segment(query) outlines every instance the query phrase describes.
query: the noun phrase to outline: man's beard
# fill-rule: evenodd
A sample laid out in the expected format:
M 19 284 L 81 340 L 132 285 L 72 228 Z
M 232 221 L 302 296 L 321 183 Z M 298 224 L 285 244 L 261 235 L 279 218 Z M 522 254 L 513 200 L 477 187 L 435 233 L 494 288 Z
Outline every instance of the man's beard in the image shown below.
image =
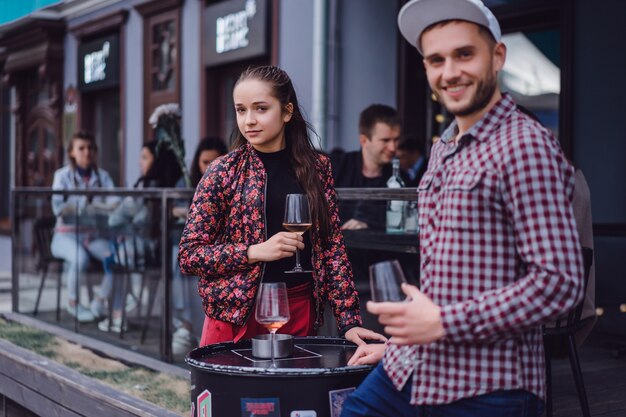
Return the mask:
M 443 103 L 447 110 L 454 116 L 468 116 L 478 112 L 487 106 L 495 93 L 497 86 L 497 82 L 495 76 L 491 73 L 484 79 L 482 79 L 478 82 L 476 93 L 470 102 L 466 107 L 453 111 L 452 111 Z

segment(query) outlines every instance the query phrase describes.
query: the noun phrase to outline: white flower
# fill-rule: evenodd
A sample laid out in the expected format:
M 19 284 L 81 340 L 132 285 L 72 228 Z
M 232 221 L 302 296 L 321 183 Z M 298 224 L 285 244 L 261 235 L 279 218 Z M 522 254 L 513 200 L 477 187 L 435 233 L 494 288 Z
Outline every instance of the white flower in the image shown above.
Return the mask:
M 256 12 L 256 2 L 253 0 L 247 0 L 245 5 L 245 9 L 246 13 L 248 19 L 252 19 L 255 16 Z
M 161 116 L 172 116 L 177 118 L 181 118 L 181 112 L 180 107 L 178 103 L 168 103 L 159 106 L 154 110 L 149 119 L 149 123 L 151 124 L 153 128 L 157 128 L 156 127 Z

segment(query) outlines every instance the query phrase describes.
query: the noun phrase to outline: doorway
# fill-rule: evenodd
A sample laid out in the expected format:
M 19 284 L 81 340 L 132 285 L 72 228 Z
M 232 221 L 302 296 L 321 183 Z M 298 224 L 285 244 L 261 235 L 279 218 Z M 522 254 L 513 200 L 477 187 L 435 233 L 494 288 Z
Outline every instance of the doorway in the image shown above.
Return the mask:
M 120 107 L 119 88 L 112 88 L 83 94 L 82 99 L 83 106 L 82 121 L 83 128 L 93 133 L 95 137 L 98 148 L 98 158 L 99 166 L 107 171 L 111 176 L 115 184 L 119 186 L 123 177 L 122 168 L 122 157 L 120 149 L 122 149 L 121 138 Z
M 205 119 L 207 136 L 216 136 L 222 139 L 227 145 L 231 145 L 230 139 L 233 131 L 236 127 L 236 118 L 232 96 L 234 86 L 242 71 L 250 66 L 263 65 L 269 65 L 268 58 L 261 58 L 252 60 L 240 61 L 235 63 L 209 68 L 206 71 L 206 112 Z

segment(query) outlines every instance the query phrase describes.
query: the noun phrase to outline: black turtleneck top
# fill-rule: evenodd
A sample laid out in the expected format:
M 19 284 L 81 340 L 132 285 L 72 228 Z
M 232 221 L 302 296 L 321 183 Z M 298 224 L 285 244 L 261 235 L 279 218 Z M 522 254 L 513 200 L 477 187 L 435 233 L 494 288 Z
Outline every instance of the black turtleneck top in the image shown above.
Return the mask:
M 266 229 L 268 239 L 277 233 L 285 230 L 282 225 L 284 216 L 286 194 L 305 193 L 298 181 L 290 161 L 287 149 L 272 153 L 265 153 L 256 151 L 262 162 L 266 171 L 266 176 L 267 185 L 265 203 Z M 295 265 L 295 253 L 294 256 L 266 263 L 263 282 L 285 282 L 288 289 L 312 280 L 312 273 L 293 273 L 285 274 L 284 271 L 291 270 Z M 308 230 L 303 236 L 305 248 L 300 251 L 300 261 L 303 269 L 310 272 L 312 266 L 311 262 L 312 256 L 310 236 Z

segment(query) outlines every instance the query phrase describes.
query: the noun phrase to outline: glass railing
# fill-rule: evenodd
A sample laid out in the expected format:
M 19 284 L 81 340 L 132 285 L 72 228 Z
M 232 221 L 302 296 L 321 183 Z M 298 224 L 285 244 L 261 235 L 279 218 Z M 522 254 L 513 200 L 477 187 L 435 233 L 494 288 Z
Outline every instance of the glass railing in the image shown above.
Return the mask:
M 154 357 L 170 362 L 181 362 L 186 352 L 195 347 L 200 337 L 204 316 L 195 278 L 181 275 L 176 259 L 180 237 L 193 189 L 131 189 L 64 191 L 29 187 L 13 189 L 12 225 L 13 269 L 13 311 Z M 385 226 L 385 212 L 388 200 L 402 201 L 406 205 L 416 198 L 415 189 L 337 189 L 341 205 L 370 204 L 375 208 L 378 223 L 366 229 L 344 231 L 344 236 L 363 306 L 369 298 L 367 270 L 369 264 L 387 259 L 400 259 L 409 281 L 417 282 L 419 268 L 417 231 L 387 233 Z M 333 317 L 328 317 L 320 334 L 336 335 Z M 366 326 L 376 328 L 378 323 L 362 309 Z

